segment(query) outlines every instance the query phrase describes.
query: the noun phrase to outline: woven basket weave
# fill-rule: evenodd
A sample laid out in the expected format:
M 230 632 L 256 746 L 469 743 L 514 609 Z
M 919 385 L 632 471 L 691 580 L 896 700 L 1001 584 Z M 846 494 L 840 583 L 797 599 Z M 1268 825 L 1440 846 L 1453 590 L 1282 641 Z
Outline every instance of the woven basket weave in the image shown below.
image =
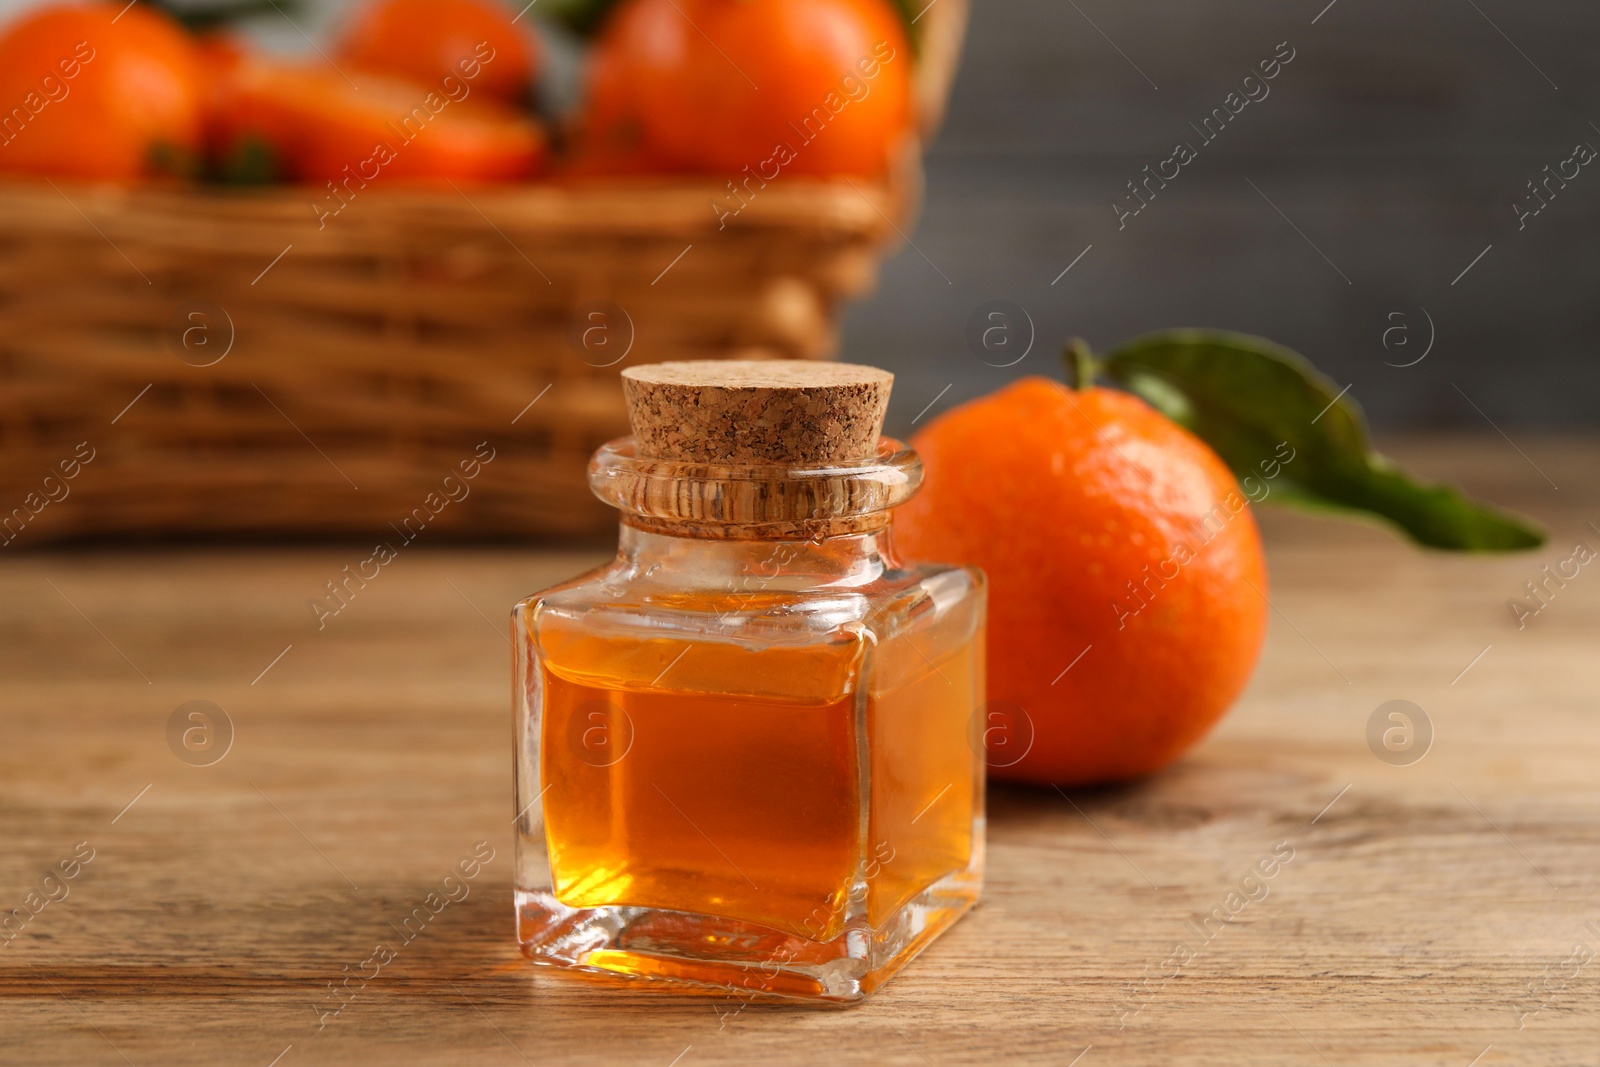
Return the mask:
M 834 352 L 839 303 L 870 288 L 883 250 L 914 214 L 916 183 L 807 182 L 779 176 L 723 226 L 710 204 L 727 193 L 722 181 L 683 179 L 594 184 L 362 190 L 337 216 L 318 221 L 308 189 L 278 188 L 245 193 L 0 182 L 0 546 L 22 548 L 83 535 L 325 534 L 468 536 L 572 535 L 615 523 L 585 488 L 586 458 L 626 427 L 616 373 L 630 363 L 686 358 L 826 358 Z M 965 12 L 961 0 L 949 0 L 922 63 L 924 116 L 934 116 L 949 84 Z

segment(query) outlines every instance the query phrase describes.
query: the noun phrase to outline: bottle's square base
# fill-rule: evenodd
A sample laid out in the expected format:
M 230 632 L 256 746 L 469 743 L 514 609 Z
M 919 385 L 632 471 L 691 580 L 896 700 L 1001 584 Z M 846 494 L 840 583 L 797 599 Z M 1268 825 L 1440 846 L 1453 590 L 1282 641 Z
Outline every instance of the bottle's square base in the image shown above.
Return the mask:
M 519 938 L 524 954 L 538 964 L 632 979 L 686 991 L 714 992 L 746 998 L 771 997 L 850 1003 L 861 1001 L 954 922 L 978 899 L 981 877 L 976 871 L 958 871 L 937 881 L 907 903 L 879 929 L 868 926 L 864 916 L 847 923 L 842 934 L 824 943 L 759 925 L 704 914 L 637 907 L 571 908 L 559 902 L 549 890 L 515 890 Z

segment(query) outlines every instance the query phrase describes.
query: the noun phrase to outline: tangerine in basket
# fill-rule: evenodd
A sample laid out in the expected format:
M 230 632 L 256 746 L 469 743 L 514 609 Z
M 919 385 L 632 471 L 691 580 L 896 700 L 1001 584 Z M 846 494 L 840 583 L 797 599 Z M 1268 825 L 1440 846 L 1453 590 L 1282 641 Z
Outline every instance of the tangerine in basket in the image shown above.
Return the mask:
M 225 29 L 213 29 L 199 34 L 195 39 L 195 46 L 202 68 L 203 77 L 209 85 L 218 85 L 234 70 L 251 56 L 251 49 L 245 40 L 232 31 Z
M 572 143 L 571 157 L 565 169 L 568 176 L 577 178 L 606 177 L 660 173 L 675 169 L 656 155 L 644 138 L 644 125 L 639 102 L 643 96 L 637 79 L 638 73 L 617 49 L 596 49 L 590 58 L 587 76 L 587 98 Z
M 331 182 L 349 196 L 390 181 L 426 179 L 440 180 L 503 181 L 526 178 L 539 171 L 547 146 L 541 127 L 530 116 L 492 100 L 447 96 L 442 88 L 359 72 L 359 89 L 332 67 L 249 57 L 234 68 L 221 95 L 215 151 L 226 174 L 265 147 L 276 176 L 322 185 Z
M 904 29 L 892 7 L 881 0 L 624 0 L 602 27 L 591 72 L 590 101 L 637 122 L 644 149 L 668 168 L 722 174 L 753 193 L 782 174 L 881 176 L 904 149 L 912 126 L 911 55 Z M 621 73 L 625 71 L 624 100 L 615 99 Z
M 1123 780 L 1157 771 L 1202 738 L 1248 682 L 1262 642 L 1266 618 L 1266 570 L 1257 528 L 1232 473 L 1207 445 L 1133 396 L 1097 387 L 1077 391 L 1045 378 L 1029 378 L 942 415 L 912 439 L 927 470 L 923 490 L 894 514 L 895 540 L 908 557 L 978 564 L 990 583 L 987 732 L 992 775 L 1058 786 Z
M 150 176 L 191 173 L 198 163 L 202 141 L 204 105 L 201 65 L 191 40 L 174 21 L 144 5 L 130 6 L 86 3 L 44 6 L 25 13 L 0 35 L 0 171 L 75 178 L 131 181 Z
M 338 57 L 355 67 L 404 78 L 436 88 L 447 77 L 461 80 L 466 70 L 478 68 L 471 80 L 474 89 L 509 104 L 523 103 L 538 72 L 540 56 L 535 36 L 514 24 L 515 12 L 493 0 L 372 0 L 359 8 L 346 29 L 338 47 Z

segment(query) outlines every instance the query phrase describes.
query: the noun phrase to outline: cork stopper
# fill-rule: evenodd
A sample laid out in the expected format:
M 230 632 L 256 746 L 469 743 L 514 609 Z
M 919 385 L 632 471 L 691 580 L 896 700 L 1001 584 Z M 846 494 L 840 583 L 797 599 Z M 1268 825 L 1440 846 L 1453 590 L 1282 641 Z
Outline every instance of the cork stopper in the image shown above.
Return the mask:
M 873 367 L 829 362 L 700 360 L 637 366 L 622 371 L 622 381 L 637 452 L 640 456 L 682 462 L 733 465 L 786 464 L 806 466 L 863 461 L 875 456 L 893 380 L 892 374 Z

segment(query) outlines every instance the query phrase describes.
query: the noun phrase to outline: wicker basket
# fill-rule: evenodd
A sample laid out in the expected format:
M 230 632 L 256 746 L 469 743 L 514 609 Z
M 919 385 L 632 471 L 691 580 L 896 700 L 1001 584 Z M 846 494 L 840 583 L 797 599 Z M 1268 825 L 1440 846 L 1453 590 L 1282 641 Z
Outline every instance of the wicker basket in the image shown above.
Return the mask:
M 709 204 L 727 191 L 720 181 L 672 180 L 431 190 L 363 189 L 337 216 L 318 221 L 305 188 L 244 193 L 35 183 L 0 183 L 0 546 L 23 548 L 80 535 L 346 534 L 445 537 L 579 534 L 615 521 L 586 491 L 585 462 L 596 446 L 626 430 L 616 373 L 630 363 L 682 358 L 825 358 L 834 352 L 839 303 L 870 288 L 883 250 L 914 215 L 916 183 L 805 182 L 779 176 L 724 225 Z M 936 116 L 953 72 L 965 12 L 963 0 L 939 0 L 919 71 L 925 116 Z

